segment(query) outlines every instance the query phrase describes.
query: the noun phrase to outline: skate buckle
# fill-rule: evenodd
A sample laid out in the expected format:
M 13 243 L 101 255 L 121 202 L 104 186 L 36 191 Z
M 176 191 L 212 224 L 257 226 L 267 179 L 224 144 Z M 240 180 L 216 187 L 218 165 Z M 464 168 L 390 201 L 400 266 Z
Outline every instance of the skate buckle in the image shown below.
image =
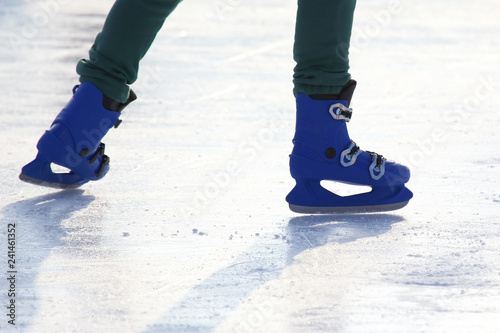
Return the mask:
M 95 152 L 93 156 L 89 158 L 88 163 L 91 164 L 95 162 L 99 157 L 99 156 L 103 156 L 105 151 L 105 144 L 101 142 Z
M 383 156 L 376 153 L 370 152 L 369 152 L 372 156 L 372 162 L 369 168 L 369 171 L 371 176 L 374 180 L 378 180 L 384 175 L 385 171 L 385 166 L 386 160 Z
M 352 109 L 347 107 L 341 103 L 337 103 L 332 105 L 331 105 L 329 109 L 329 112 L 334 119 L 339 120 L 343 120 L 347 122 L 349 122 L 352 116 Z
M 362 152 L 355 142 L 351 140 L 351 143 L 348 148 L 344 150 L 341 154 L 340 158 L 340 162 L 344 167 L 348 167 L 352 165 L 356 162 L 357 156 Z

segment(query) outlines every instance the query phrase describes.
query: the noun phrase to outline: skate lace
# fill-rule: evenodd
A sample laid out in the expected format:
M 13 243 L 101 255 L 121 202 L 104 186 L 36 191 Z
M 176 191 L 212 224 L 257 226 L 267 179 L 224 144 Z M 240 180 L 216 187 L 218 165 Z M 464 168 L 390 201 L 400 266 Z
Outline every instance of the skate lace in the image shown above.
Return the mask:
M 369 172 L 371 177 L 375 180 L 379 180 L 385 173 L 385 169 L 386 159 L 381 155 L 371 151 L 367 151 L 372 157 L 372 162 L 369 168 Z M 362 151 L 358 145 L 352 140 L 350 144 L 341 154 L 340 161 L 343 166 L 346 167 L 352 166 L 356 161 L 358 156 Z
M 349 108 L 341 103 L 336 103 L 332 105 L 331 105 L 329 109 L 329 112 L 334 119 L 339 120 L 343 120 L 347 122 L 349 122 L 352 116 L 353 109 Z

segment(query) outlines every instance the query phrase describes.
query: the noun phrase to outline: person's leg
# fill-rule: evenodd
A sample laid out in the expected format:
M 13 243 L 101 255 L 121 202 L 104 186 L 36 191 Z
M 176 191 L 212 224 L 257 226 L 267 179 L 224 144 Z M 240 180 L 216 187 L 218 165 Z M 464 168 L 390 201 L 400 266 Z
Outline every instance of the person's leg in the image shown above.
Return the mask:
M 297 63 L 294 72 L 294 90 L 297 108 L 295 135 L 293 141 L 294 146 L 290 159 L 290 171 L 297 184 L 286 198 L 292 211 L 303 213 L 326 213 L 384 211 L 397 209 L 406 205 L 413 195 L 404 185 L 410 179 L 410 170 L 404 166 L 387 160 L 378 154 L 361 150 L 350 138 L 345 124 L 351 119 L 352 111 L 349 107 L 356 83 L 349 75 L 348 51 L 351 32 L 355 0 L 299 0 L 294 51 L 294 58 Z M 358 185 L 372 186 L 372 192 L 348 196 L 340 196 L 325 189 L 320 183 L 324 180 L 329 180 Z
M 73 97 L 57 116 L 49 130 L 44 133 L 37 144 L 38 154 L 34 161 L 24 166 L 20 175 L 21 180 L 39 185 L 61 188 L 72 188 L 80 186 L 90 180 L 99 180 L 108 172 L 110 158 L 104 154 L 104 145 L 101 141 L 110 128 L 118 126 L 120 113 L 137 96 L 128 88 L 137 78 L 139 63 L 149 48 L 166 18 L 181 0 L 117 0 L 107 18 L 102 31 L 98 36 L 90 52 L 90 59 L 80 61 L 77 67 L 81 85 L 75 88 Z M 70 173 L 54 173 L 51 168 L 52 163 L 68 168 Z
M 91 82 L 101 90 L 104 95 L 123 103 L 127 100 L 129 93 L 129 87 L 137 78 L 140 60 L 144 57 L 168 15 L 174 10 L 181 0 L 117 0 L 107 18 L 101 33 L 97 37 L 89 53 L 90 59 L 80 61 L 77 66 L 77 72 L 80 76 L 80 82 Z
M 338 94 L 350 78 L 348 54 L 356 0 L 299 0 L 296 24 L 294 50 L 294 59 L 297 63 L 294 72 L 293 80 L 294 84 L 294 93 L 304 93 L 308 95 L 317 94 Z

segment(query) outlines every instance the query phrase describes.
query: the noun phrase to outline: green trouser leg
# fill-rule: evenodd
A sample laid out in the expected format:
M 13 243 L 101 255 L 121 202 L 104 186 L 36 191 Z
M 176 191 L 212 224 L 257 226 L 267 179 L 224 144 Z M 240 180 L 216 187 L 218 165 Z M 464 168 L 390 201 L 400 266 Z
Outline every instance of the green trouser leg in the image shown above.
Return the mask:
M 168 15 L 173 11 L 181 0 L 117 0 L 113 6 L 105 22 L 102 32 L 98 34 L 94 44 L 89 52 L 90 60 L 80 60 L 77 66 L 77 72 L 80 76 L 80 83 L 90 81 L 99 88 L 104 95 L 123 103 L 127 100 L 129 93 L 129 87 L 137 78 L 139 67 L 139 62 L 147 52 Z
M 350 80 L 348 55 L 354 11 L 356 0 L 298 0 L 298 6 L 294 50 L 294 59 L 297 64 L 294 70 L 293 80 L 294 84 L 294 93 L 317 94 L 338 94 L 342 88 Z

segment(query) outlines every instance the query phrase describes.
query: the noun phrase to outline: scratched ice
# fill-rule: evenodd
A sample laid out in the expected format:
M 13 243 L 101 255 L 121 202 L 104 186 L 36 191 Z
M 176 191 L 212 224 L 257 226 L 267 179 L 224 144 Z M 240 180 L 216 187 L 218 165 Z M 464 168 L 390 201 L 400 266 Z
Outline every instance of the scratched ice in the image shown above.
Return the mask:
M 67 100 L 77 80 L 74 70 L 77 60 L 85 56 L 113 1 L 24 0 L 4 2 L 0 8 L 0 117 L 2 145 L 0 163 L 0 272 L 0 332 L 497 332 L 500 325 L 500 157 L 500 80 L 499 2 L 483 0 L 472 1 L 358 1 L 351 50 L 351 73 L 359 84 L 353 100 L 354 117 L 349 124 L 350 135 L 364 149 L 372 150 L 411 166 L 412 178 L 408 186 L 416 195 L 405 209 L 391 213 L 364 215 L 299 216 L 289 211 L 284 198 L 293 185 L 287 169 L 294 126 L 294 100 L 291 92 L 292 48 L 296 1 L 261 0 L 247 1 L 184 1 L 169 19 L 142 64 L 140 77 L 134 88 L 140 98 L 124 112 L 122 125 L 104 137 L 112 169 L 104 179 L 73 191 L 58 191 L 25 184 L 16 179 L 21 167 L 35 157 L 37 140 Z M 16 262 L 15 297 L 9 297 L 8 224 L 16 225 Z M 8 323 L 9 301 L 15 299 L 15 326 Z

